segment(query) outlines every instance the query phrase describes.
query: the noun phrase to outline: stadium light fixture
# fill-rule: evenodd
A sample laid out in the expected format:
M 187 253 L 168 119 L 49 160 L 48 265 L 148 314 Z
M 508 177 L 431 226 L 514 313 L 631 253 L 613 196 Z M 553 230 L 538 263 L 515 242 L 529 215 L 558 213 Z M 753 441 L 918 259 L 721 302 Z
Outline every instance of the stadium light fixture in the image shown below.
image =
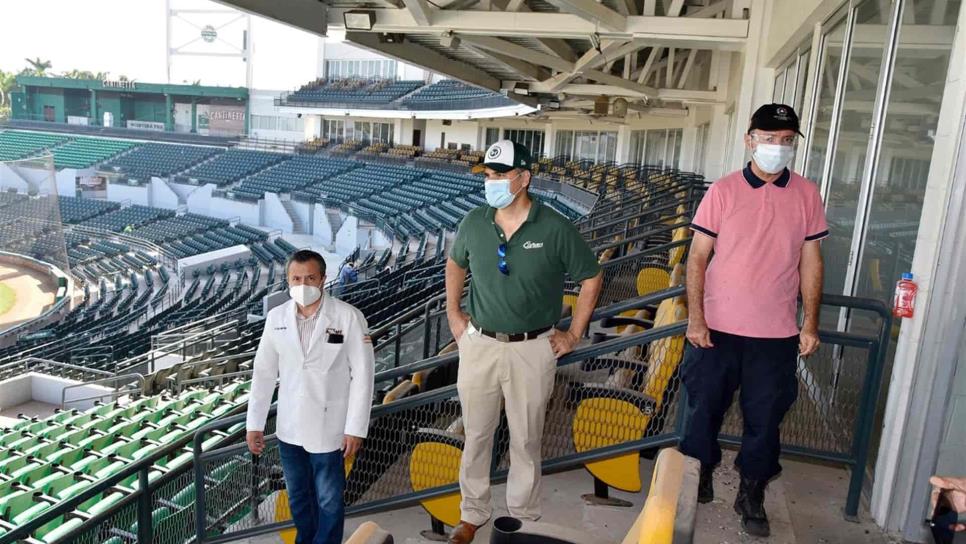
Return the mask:
M 451 49 L 455 49 L 459 48 L 461 41 L 459 37 L 455 35 L 452 31 L 449 31 L 440 36 L 440 46 Z
M 347 30 L 371 31 L 376 19 L 375 11 L 371 10 L 349 10 L 344 13 L 344 25 Z

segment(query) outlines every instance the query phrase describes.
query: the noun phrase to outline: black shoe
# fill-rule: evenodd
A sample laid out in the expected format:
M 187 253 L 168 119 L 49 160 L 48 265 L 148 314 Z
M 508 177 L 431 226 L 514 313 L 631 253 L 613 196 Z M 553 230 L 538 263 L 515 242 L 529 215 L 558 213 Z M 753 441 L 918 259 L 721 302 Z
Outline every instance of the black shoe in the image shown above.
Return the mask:
M 764 493 L 768 480 L 753 480 L 745 477 L 741 477 L 740 485 L 734 506 L 735 511 L 741 515 L 742 527 L 748 534 L 760 537 L 766 537 L 770 535 L 770 526 L 763 506 L 764 498 Z
M 714 498 L 713 480 L 714 466 L 707 466 L 702 464 L 701 466 L 699 483 L 697 497 L 698 503 L 710 503 Z

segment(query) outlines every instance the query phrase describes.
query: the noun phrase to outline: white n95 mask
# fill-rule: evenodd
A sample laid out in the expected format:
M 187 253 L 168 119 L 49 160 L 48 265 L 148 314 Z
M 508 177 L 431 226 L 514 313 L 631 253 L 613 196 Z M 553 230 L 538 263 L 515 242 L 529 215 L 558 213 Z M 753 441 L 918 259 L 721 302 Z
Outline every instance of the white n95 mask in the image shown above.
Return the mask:
M 794 147 L 772 144 L 758 144 L 753 153 L 753 158 L 756 164 L 765 172 L 771 174 L 779 173 L 789 165 L 795 153 Z
M 310 285 L 294 285 L 289 287 L 289 294 L 292 299 L 301 306 L 307 306 L 313 304 L 321 298 L 322 294 L 319 287 Z

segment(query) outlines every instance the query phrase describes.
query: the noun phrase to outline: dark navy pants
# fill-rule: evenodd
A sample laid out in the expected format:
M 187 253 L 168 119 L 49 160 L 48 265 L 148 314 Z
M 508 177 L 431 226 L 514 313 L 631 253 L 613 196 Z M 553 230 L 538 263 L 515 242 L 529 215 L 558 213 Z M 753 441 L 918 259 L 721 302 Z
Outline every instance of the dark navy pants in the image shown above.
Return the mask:
M 309 453 L 303 447 L 279 441 L 280 454 L 291 513 L 296 529 L 296 544 L 341 544 L 344 530 L 344 498 L 345 478 L 343 452 L 339 450 L 327 453 Z
M 777 339 L 744 337 L 711 330 L 712 348 L 696 348 L 688 344 L 681 370 L 682 381 L 687 392 L 687 402 L 685 432 L 680 447 L 681 452 L 697 459 L 704 465 L 717 466 L 722 458 L 717 438 L 725 415 L 732 403 L 735 391 L 740 389 L 740 404 L 744 425 L 741 446 L 736 462 L 742 476 L 752 479 L 769 479 L 781 473 L 779 425 L 797 397 L 798 386 L 796 372 L 799 336 Z

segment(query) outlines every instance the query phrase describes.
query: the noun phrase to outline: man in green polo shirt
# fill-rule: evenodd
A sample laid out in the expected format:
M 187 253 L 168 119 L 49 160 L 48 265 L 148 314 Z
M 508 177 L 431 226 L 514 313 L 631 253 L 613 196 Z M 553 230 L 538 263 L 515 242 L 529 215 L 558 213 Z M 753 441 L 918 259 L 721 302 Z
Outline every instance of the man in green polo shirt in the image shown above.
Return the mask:
M 451 330 L 458 344 L 460 357 L 457 386 L 460 398 L 465 438 L 460 472 L 461 522 L 453 531 L 448 542 L 455 544 L 471 543 L 477 529 L 490 518 L 490 464 L 494 436 L 503 402 L 510 432 L 510 465 L 506 496 L 510 516 L 530 521 L 540 517 L 541 444 L 546 407 L 554 384 L 557 358 L 573 350 L 587 326 L 602 285 L 601 269 L 594 254 L 571 221 L 529 196 L 531 156 L 525 146 L 503 139 L 491 145 L 484 156 L 486 205 L 471 211 L 461 223 L 446 266 L 447 315 Z M 568 332 L 553 328 L 561 315 L 564 281 L 567 275 L 582 286 Z M 467 271 L 472 271 L 467 313 L 459 308 Z

